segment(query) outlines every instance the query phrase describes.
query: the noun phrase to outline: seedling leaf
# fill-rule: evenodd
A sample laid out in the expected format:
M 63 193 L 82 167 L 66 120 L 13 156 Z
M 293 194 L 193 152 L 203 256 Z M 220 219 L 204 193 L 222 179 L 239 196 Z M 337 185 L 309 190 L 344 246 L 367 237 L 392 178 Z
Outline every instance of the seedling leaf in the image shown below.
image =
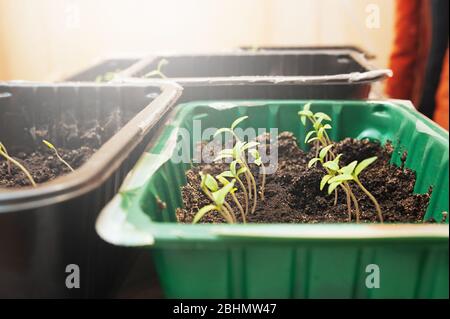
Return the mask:
M 237 173 L 236 169 L 237 161 L 235 160 L 231 162 L 230 165 L 230 169 L 231 175 L 232 173 L 234 177 L 235 175 L 236 177 Z
M 233 189 L 234 185 L 234 180 L 224 186 L 220 189 L 212 193 L 213 198 L 215 202 L 219 208 L 222 207 L 223 204 L 228 193 Z
M 322 112 L 318 112 L 314 114 L 314 117 L 318 119 L 329 121 L 332 121 L 332 119 L 326 114 Z
M 225 171 L 221 173 L 220 172 L 219 176 L 231 178 L 235 177 L 231 171 Z
M 359 163 L 356 161 L 354 161 L 340 169 L 340 172 L 342 172 L 342 174 L 348 175 L 352 175 L 354 171 L 356 166 Z
M 306 116 L 301 115 L 300 118 L 301 122 L 305 127 L 306 123 Z
M 256 150 L 253 148 L 257 146 L 261 144 L 260 143 L 253 141 L 248 143 L 243 146 L 241 151 L 243 152 L 244 151 L 248 149 L 252 149 Z
M 308 117 L 314 116 L 313 115 L 313 113 L 311 111 L 307 110 L 302 110 L 297 113 L 301 116 Z
M 235 176 L 239 176 L 247 171 L 247 168 L 246 167 L 242 167 L 237 171 L 237 175 Z
M 328 152 L 334 145 L 332 144 L 329 145 L 321 149 L 319 154 L 319 158 L 323 160 Z
M 345 181 L 352 180 L 353 180 L 353 176 L 349 174 L 343 174 L 332 177 L 328 182 L 328 183 L 332 184 L 333 183 L 341 183 Z
M 327 168 L 333 171 L 337 171 L 339 170 L 339 166 L 336 162 L 332 161 L 328 161 L 323 164 L 323 167 Z
M 231 130 L 235 130 L 233 129 L 238 126 L 240 123 L 248 118 L 248 116 L 243 116 L 239 118 L 234 121 L 231 125 Z
M 203 207 L 198 211 L 194 217 L 193 221 L 194 225 L 196 223 L 207 213 L 214 210 L 217 210 L 217 207 L 214 205 L 210 204 Z
M 308 168 L 311 168 L 316 162 L 320 161 L 320 158 L 315 158 L 311 159 L 308 163 Z
M 338 182 L 334 182 L 336 183 L 331 183 L 328 188 L 328 194 L 330 194 L 342 183 Z
M 316 131 L 311 131 L 309 132 L 308 132 L 305 138 L 305 143 L 308 143 L 308 141 L 310 138 L 315 132 Z
M 219 187 L 216 180 L 215 181 L 214 177 L 209 174 L 206 174 L 205 176 L 204 183 L 207 188 L 211 191 L 213 192 L 217 191 Z
M 356 176 L 356 177 L 366 168 L 370 165 L 377 160 L 377 157 L 373 157 L 366 159 L 362 161 L 358 164 L 354 170 L 354 176 Z
M 56 150 L 56 149 L 53 144 L 52 144 L 46 140 L 43 140 L 43 142 L 47 147 L 51 149 Z
M 229 128 L 221 128 L 219 129 L 215 132 L 213 136 L 215 137 L 223 133 L 233 133 L 233 131 Z
M 219 175 L 217 175 L 216 178 L 222 185 L 228 185 L 226 184 L 231 183 L 221 174 Z
M 323 176 L 323 177 L 320 183 L 320 190 L 324 190 L 323 189 L 327 183 L 330 178 L 332 178 L 332 175 L 327 175 Z

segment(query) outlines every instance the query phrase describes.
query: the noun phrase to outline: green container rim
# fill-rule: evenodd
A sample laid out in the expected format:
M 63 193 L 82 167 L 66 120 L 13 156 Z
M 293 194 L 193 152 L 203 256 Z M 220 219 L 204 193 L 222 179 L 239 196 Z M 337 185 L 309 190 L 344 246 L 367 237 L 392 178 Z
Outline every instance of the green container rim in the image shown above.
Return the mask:
M 196 225 L 152 221 L 149 216 L 142 211 L 138 200 L 140 189 L 159 167 L 169 159 L 175 147 L 177 134 L 176 128 L 168 138 L 159 141 L 161 134 L 153 139 L 150 149 L 158 149 L 158 154 L 145 152 L 135 167 L 131 170 L 123 183 L 119 192 L 102 210 L 96 222 L 96 228 L 98 235 L 111 244 L 123 246 L 161 246 L 170 247 L 172 243 L 176 248 L 181 244 L 199 244 L 227 242 L 231 241 L 249 244 L 271 239 L 271 243 L 312 242 L 334 242 L 357 241 L 362 244 L 391 241 L 396 242 L 418 242 L 431 241 L 448 245 L 449 231 L 449 226 L 441 224 L 280 224 L 194 224 Z M 449 141 L 449 133 L 432 121 L 416 111 L 414 107 L 410 101 L 392 99 L 383 101 L 375 100 L 363 101 L 367 103 L 383 104 L 389 107 L 400 108 L 416 121 L 416 130 L 439 140 L 448 147 Z M 181 104 L 176 107 L 174 113 L 187 112 L 193 107 L 203 103 L 212 104 L 214 108 L 223 109 L 233 107 L 258 105 L 272 103 L 276 103 L 280 105 L 291 103 L 305 103 L 311 101 L 301 100 L 251 100 L 247 101 L 198 101 Z M 124 192 L 129 194 L 135 192 L 135 196 L 130 197 L 127 209 L 122 206 Z M 350 101 L 344 100 L 338 102 L 348 104 L 360 104 L 362 101 Z M 128 220 L 127 215 L 133 209 L 133 224 Z M 317 102 L 332 102 L 329 100 L 313 100 Z

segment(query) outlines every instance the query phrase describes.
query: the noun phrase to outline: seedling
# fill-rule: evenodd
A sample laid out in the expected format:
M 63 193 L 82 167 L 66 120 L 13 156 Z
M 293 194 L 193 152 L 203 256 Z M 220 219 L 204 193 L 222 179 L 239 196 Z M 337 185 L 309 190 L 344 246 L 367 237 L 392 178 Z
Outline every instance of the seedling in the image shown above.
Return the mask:
M 249 206 L 248 192 L 240 177 L 243 174 L 247 171 L 247 167 L 240 167 L 238 170 L 237 167 L 238 163 L 236 159 L 230 163 L 230 170 L 223 172 L 216 177 L 219 179 L 219 182 L 221 178 L 233 178 L 237 181 L 241 188 L 244 194 L 245 208 L 244 214 L 247 215 Z M 222 184 L 224 184 L 223 182 L 222 180 Z
M 320 146 L 325 147 L 332 144 L 331 140 L 326 130 L 330 130 L 332 128 L 330 124 L 324 124 L 323 121 L 331 121 L 331 119 L 326 113 L 320 112 L 313 113 L 310 109 L 311 103 L 304 104 L 303 110 L 298 112 L 298 114 L 303 125 L 305 126 L 308 119 L 312 124 L 312 130 L 307 133 L 305 139 L 305 143 L 310 143 L 314 142 L 316 146 L 316 152 L 320 151 L 319 150 Z
M 380 222 L 383 222 L 382 212 L 379 204 L 376 199 L 363 185 L 358 177 L 360 173 L 377 159 L 375 156 L 364 160 L 359 163 L 355 161 L 344 167 L 340 168 L 339 163 L 340 154 L 337 156 L 331 151 L 333 144 L 327 132 L 332 128 L 330 124 L 323 124 L 324 121 L 331 121 L 331 118 L 326 114 L 321 112 L 313 113 L 310 109 L 311 103 L 306 103 L 302 111 L 298 112 L 302 124 L 305 125 L 308 119 L 312 124 L 312 130 L 306 134 L 305 143 L 316 143 L 316 157 L 310 160 L 307 167 L 312 167 L 319 161 L 328 173 L 321 179 L 320 186 L 321 191 L 328 183 L 328 193 L 331 194 L 334 190 L 335 196 L 334 204 L 336 205 L 338 195 L 336 190 L 339 185 L 346 194 L 348 214 L 351 221 L 351 203 L 352 201 L 356 211 L 356 220 L 358 223 L 361 215 L 357 199 L 347 182 L 354 181 L 357 185 L 369 198 L 373 203 L 377 211 Z
M 29 180 L 33 187 L 36 187 L 36 184 L 32 176 L 26 168 L 20 163 L 8 154 L 6 147 L 0 142 L 0 155 L 2 155 L 8 162 L 12 163 L 18 167 L 19 167 Z M 10 168 L 9 166 L 8 169 Z
M 117 73 L 121 71 L 122 70 L 118 69 L 112 72 L 107 72 L 101 75 L 99 75 L 95 78 L 95 82 L 97 83 L 108 82 L 112 80 L 113 80 Z
M 377 157 L 371 157 L 360 162 L 354 161 L 338 170 L 339 174 L 329 179 L 328 182 L 329 186 L 328 191 L 330 193 L 338 186 L 343 183 L 349 181 L 354 181 L 363 192 L 367 195 L 374 205 L 378 214 L 379 219 L 382 224 L 383 218 L 380 206 L 378 202 L 374 196 L 364 187 L 359 178 L 360 173 L 370 165 L 377 160 Z
M 74 170 L 59 154 L 55 146 L 49 142 L 45 140 L 43 140 L 43 142 L 47 147 L 53 151 L 59 160 L 73 172 Z
M 255 179 L 249 168 L 248 164 L 246 160 L 246 151 L 249 150 L 249 152 L 255 147 L 260 144 L 256 142 L 242 142 L 234 131 L 235 128 L 243 121 L 248 118 L 248 116 L 244 116 L 237 119 L 231 124 L 230 128 L 223 128 L 219 129 L 215 132 L 214 137 L 215 137 L 223 133 L 230 133 L 236 142 L 233 149 L 225 149 L 220 152 L 216 160 L 220 160 L 226 158 L 231 158 L 235 160 L 241 167 L 245 167 L 246 169 L 244 172 L 246 178 L 248 190 L 248 199 L 253 201 L 251 212 L 252 214 L 256 210 L 257 200 L 257 187 Z M 259 160 L 260 164 L 261 166 L 263 162 Z M 263 191 L 262 194 L 262 199 L 263 197 Z
M 252 156 L 254 158 L 254 162 L 253 163 L 262 169 L 261 186 L 260 195 L 262 200 L 264 201 L 265 179 L 266 177 L 265 166 L 263 165 L 261 156 L 258 150 L 253 148 L 249 150 L 249 152 Z
M 327 173 L 326 175 L 322 177 L 320 184 L 320 190 L 323 190 L 329 180 L 337 175 L 339 170 L 339 161 L 342 154 L 337 155 L 334 159 L 329 161 L 325 162 L 325 158 L 327 154 L 333 146 L 333 143 L 321 149 L 319 153 L 319 157 L 311 159 L 308 164 L 308 168 L 310 168 L 318 162 L 320 162 Z M 351 202 L 353 201 L 355 207 L 356 213 L 356 219 L 359 223 L 359 206 L 356 198 L 353 193 L 351 189 L 345 181 L 340 186 L 345 191 L 346 197 L 348 216 L 350 222 L 352 218 Z M 338 197 L 338 193 L 336 187 L 333 190 L 335 195 L 334 200 L 334 205 L 338 204 L 337 203 Z M 328 193 L 331 194 L 331 191 Z
M 238 189 L 234 187 L 230 190 L 230 194 L 235 204 L 237 205 L 242 217 L 243 223 L 246 223 L 246 216 L 248 209 L 248 201 L 246 205 L 247 206 L 245 211 L 235 194 L 237 190 Z M 216 177 L 219 182 L 224 186 L 225 186 L 231 183 L 225 176 L 227 174 L 222 173 L 217 176 Z M 246 168 L 242 168 L 240 169 L 244 169 Z M 238 175 L 238 173 L 235 174 Z
M 200 209 L 194 217 L 193 223 L 196 223 L 206 214 L 213 211 L 216 211 L 220 213 L 228 223 L 236 223 L 236 218 L 232 209 L 226 201 L 227 195 L 234 189 L 234 185 L 235 181 L 233 180 L 220 188 L 215 178 L 209 174 L 200 173 L 201 179 L 201 188 L 205 195 L 214 203 L 205 206 Z
M 164 59 L 161 59 L 158 63 L 156 69 L 151 71 L 144 75 L 144 78 L 159 77 L 165 79 L 167 78 L 163 72 L 162 71 L 163 66 L 167 65 L 169 63 L 168 60 Z

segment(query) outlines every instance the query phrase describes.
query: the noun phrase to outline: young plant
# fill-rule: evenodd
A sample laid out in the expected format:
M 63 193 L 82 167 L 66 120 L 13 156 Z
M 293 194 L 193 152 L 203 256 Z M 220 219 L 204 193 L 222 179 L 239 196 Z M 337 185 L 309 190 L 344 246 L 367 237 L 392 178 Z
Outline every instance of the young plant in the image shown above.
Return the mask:
M 122 70 L 118 69 L 112 72 L 107 72 L 101 75 L 99 75 L 95 78 L 95 82 L 97 83 L 108 82 L 112 80 L 113 80 L 117 73 L 118 73 Z
M 352 181 L 356 183 L 359 188 L 367 195 L 374 205 L 376 209 L 380 222 L 383 223 L 383 218 L 381 209 L 379 204 L 375 197 L 364 187 L 359 178 L 360 173 L 370 165 L 377 160 L 377 157 L 371 157 L 360 162 L 354 161 L 338 170 L 339 174 L 333 177 L 328 180 L 329 188 L 329 193 L 339 185 L 348 181 Z
M 36 184 L 32 176 L 24 166 L 8 154 L 6 147 L 0 142 L 0 155 L 4 157 L 8 162 L 8 163 L 12 163 L 18 167 L 26 176 L 29 180 L 33 187 L 36 187 Z M 9 165 L 8 170 L 10 167 Z
M 59 160 L 73 172 L 74 170 L 59 154 L 55 146 L 51 143 L 45 140 L 41 141 L 51 150 L 53 151 Z
M 255 179 L 250 169 L 246 160 L 246 151 L 252 149 L 258 145 L 258 142 L 242 142 L 234 131 L 235 128 L 243 121 L 248 118 L 248 116 L 244 116 L 237 119 L 231 124 L 230 128 L 221 128 L 215 132 L 214 137 L 215 137 L 223 133 L 227 133 L 231 134 L 236 141 L 233 149 L 225 149 L 220 152 L 216 160 L 220 160 L 226 158 L 231 158 L 235 160 L 241 167 L 245 167 L 246 169 L 244 172 L 246 178 L 248 190 L 248 199 L 253 201 L 251 212 L 252 214 L 256 210 L 257 200 L 257 187 Z
M 255 179 L 249 168 L 247 163 L 245 159 L 245 151 L 251 147 L 259 144 L 255 142 L 246 143 L 246 142 L 237 141 L 233 148 L 234 149 L 225 149 L 220 152 L 218 156 L 215 161 L 229 158 L 234 160 L 230 164 L 230 171 L 233 172 L 233 170 L 237 173 L 236 168 L 233 168 L 233 165 L 239 164 L 239 166 L 244 169 L 241 171 L 244 175 L 246 179 L 247 183 L 247 189 L 242 182 L 240 178 L 239 181 L 244 192 L 247 195 L 248 199 L 247 201 L 253 200 L 252 208 L 251 209 L 251 213 L 255 212 L 257 201 L 257 188 Z
M 353 180 L 357 185 L 369 198 L 373 202 L 379 217 L 381 223 L 383 219 L 380 206 L 375 198 L 363 185 L 357 176 L 368 166 L 376 160 L 376 157 L 367 159 L 358 164 L 356 161 L 342 168 L 339 167 L 339 158 L 341 155 L 336 156 L 331 150 L 333 144 L 326 131 L 332 128 L 330 124 L 323 124 L 324 121 L 331 121 L 331 119 L 327 114 L 320 112 L 313 113 L 310 108 L 311 104 L 307 102 L 302 111 L 298 112 L 302 124 L 305 125 L 308 119 L 312 124 L 312 130 L 306 134 L 305 143 L 310 143 L 314 142 L 316 146 L 316 157 L 311 160 L 307 166 L 311 167 L 319 161 L 328 173 L 322 178 L 320 186 L 321 191 L 327 183 L 330 184 L 328 190 L 329 194 L 335 191 L 335 197 L 334 204 L 336 205 L 338 195 L 336 189 L 340 185 L 346 194 L 348 212 L 349 216 L 349 220 L 351 220 L 351 203 L 352 201 L 356 211 L 356 221 L 359 222 L 361 213 L 357 199 L 348 183 Z
M 249 206 L 248 192 L 245 186 L 240 177 L 243 174 L 247 171 L 247 167 L 241 167 L 237 169 L 238 162 L 237 160 L 233 160 L 230 164 L 230 170 L 226 171 L 223 172 L 216 177 L 217 178 L 233 178 L 237 181 L 241 188 L 244 194 L 245 209 L 244 214 L 247 215 Z
M 211 200 L 213 204 L 206 205 L 200 209 L 194 217 L 193 223 L 196 223 L 206 214 L 210 212 L 215 211 L 219 212 L 225 220 L 229 223 L 236 223 L 236 218 L 232 209 L 226 201 L 227 195 L 233 190 L 235 181 L 234 180 L 228 183 L 221 188 L 220 189 L 217 182 L 214 177 L 209 174 L 200 173 L 201 179 L 201 188 L 207 197 Z
M 237 190 L 238 189 L 234 187 L 230 190 L 230 194 L 234 202 L 238 208 L 239 209 L 244 225 L 246 222 L 246 216 L 248 209 L 248 203 L 245 211 L 235 194 Z M 216 177 L 219 182 L 224 186 L 225 186 L 233 182 L 234 180 L 231 182 L 226 178 L 224 173 L 222 173 L 217 176 Z
M 260 192 L 261 200 L 264 201 L 265 197 L 264 198 L 265 183 L 266 175 L 265 166 L 263 165 L 261 156 L 258 150 L 254 148 L 253 148 L 249 150 L 250 155 L 254 158 L 254 159 L 253 163 L 262 169 L 261 175 L 261 185 Z
M 332 144 L 331 140 L 326 130 L 330 130 L 332 128 L 330 124 L 324 124 L 323 121 L 331 121 L 331 118 L 326 114 L 322 112 L 318 112 L 314 113 L 310 110 L 311 103 L 304 104 L 303 110 L 298 112 L 298 114 L 303 125 L 305 126 L 308 119 L 312 124 L 312 130 L 307 133 L 305 139 L 305 143 L 309 144 L 314 142 L 316 149 L 316 156 L 317 158 L 320 146 L 325 147 Z
M 314 158 L 310 160 L 308 164 L 308 168 L 310 168 L 318 162 L 322 163 L 322 167 L 326 170 L 327 174 L 322 177 L 320 184 L 320 190 L 323 190 L 325 186 L 329 180 L 337 175 L 340 168 L 339 165 L 339 161 L 342 154 L 337 155 L 333 160 L 327 161 L 325 163 L 325 158 L 327 154 L 333 146 L 333 143 L 319 150 L 319 157 Z M 352 218 L 352 207 L 351 202 L 353 201 L 355 207 L 356 213 L 356 219 L 359 223 L 359 206 L 355 196 L 348 185 L 345 182 L 340 185 L 346 195 L 347 209 L 349 222 Z M 334 190 L 334 205 L 338 204 L 337 203 L 338 197 L 338 193 L 336 187 L 333 190 L 329 191 L 329 195 Z
M 162 71 L 163 66 L 167 65 L 169 63 L 168 60 L 165 59 L 161 59 L 158 63 L 156 69 L 151 71 L 144 75 L 144 79 L 145 78 L 159 77 L 165 79 L 167 78 L 163 72 Z

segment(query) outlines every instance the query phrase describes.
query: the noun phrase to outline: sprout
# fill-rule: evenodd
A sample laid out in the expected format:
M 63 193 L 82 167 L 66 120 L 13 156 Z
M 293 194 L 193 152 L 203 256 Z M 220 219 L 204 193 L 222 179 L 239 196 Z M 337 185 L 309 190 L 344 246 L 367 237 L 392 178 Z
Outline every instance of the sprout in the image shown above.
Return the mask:
M 73 172 L 74 170 L 59 154 L 55 146 L 49 142 L 45 140 L 41 141 L 50 149 L 53 151 L 59 160 Z
M 265 181 L 266 177 L 265 167 L 262 161 L 261 155 L 257 149 L 250 149 L 249 152 L 252 156 L 254 158 L 254 162 L 253 163 L 258 166 L 261 167 L 262 171 L 262 177 L 260 194 L 261 196 L 261 200 L 265 201 L 264 200 Z
M 163 78 L 163 79 L 167 78 L 162 71 L 162 67 L 168 64 L 169 62 L 169 61 L 165 59 L 161 59 L 158 63 L 156 69 L 149 72 L 143 76 L 144 78 L 159 77 Z
M 243 223 L 246 223 L 246 216 L 248 208 L 248 201 L 247 204 L 246 210 L 245 212 L 243 208 L 235 194 L 236 190 L 238 189 L 234 187 L 230 189 L 230 193 L 235 204 L 237 205 L 242 217 Z M 227 175 L 222 173 L 215 177 L 219 180 L 220 183 L 225 186 L 231 184 L 229 183 L 234 183 L 234 180 L 231 182 L 224 176 Z
M 329 193 L 338 186 L 343 183 L 349 181 L 354 181 L 363 192 L 367 195 L 374 205 L 376 209 L 379 219 L 382 224 L 383 218 L 381 209 L 379 204 L 375 197 L 364 187 L 359 178 L 360 173 L 370 165 L 377 160 L 377 157 L 371 157 L 360 162 L 354 161 L 346 166 L 339 169 L 339 174 L 333 177 L 328 180 L 329 188 Z
M 194 217 L 193 223 L 197 223 L 205 214 L 212 211 L 216 211 L 220 213 L 228 223 L 236 223 L 236 218 L 232 209 L 226 201 L 226 196 L 231 192 L 234 187 L 235 180 L 228 183 L 221 188 L 220 189 L 217 182 L 214 177 L 209 174 L 200 173 L 201 179 L 201 188 L 204 193 L 213 203 L 205 206 L 200 209 Z
M 247 167 L 241 167 L 237 169 L 238 162 L 239 161 L 235 160 L 230 163 L 230 169 L 229 171 L 225 171 L 218 175 L 218 177 L 225 178 L 232 178 L 236 179 L 242 190 L 244 194 L 245 208 L 245 215 L 249 214 L 248 213 L 249 202 L 248 193 L 248 192 L 240 177 L 243 174 L 248 170 Z
M 98 75 L 95 79 L 96 84 L 97 83 L 108 82 L 112 80 L 113 80 L 117 73 L 118 73 L 122 70 L 118 69 L 113 72 L 107 72 L 102 75 Z
M 331 118 L 326 114 L 322 112 L 318 112 L 314 113 L 310 110 L 311 103 L 304 104 L 303 110 L 299 111 L 298 114 L 303 125 L 306 125 L 308 119 L 312 124 L 313 129 L 306 134 L 305 140 L 305 144 L 314 143 L 316 147 L 316 152 L 318 151 L 320 146 L 325 147 L 332 144 L 327 131 L 332 128 L 330 124 L 323 124 L 324 121 L 331 121 Z M 317 152 L 316 157 L 318 156 Z
M 0 155 L 2 155 L 8 162 L 8 165 L 10 165 L 9 163 L 12 163 L 21 169 L 26 176 L 29 180 L 33 187 L 36 187 L 36 184 L 32 176 L 26 168 L 20 163 L 8 154 L 6 147 L 0 142 Z M 10 166 L 8 166 L 9 172 L 10 174 Z
M 247 143 L 241 141 L 234 131 L 235 128 L 243 121 L 248 118 L 248 116 L 244 116 L 237 119 L 231 124 L 230 128 L 220 128 L 215 132 L 214 137 L 215 137 L 223 133 L 230 133 L 236 141 L 233 149 L 225 149 L 220 152 L 216 160 L 219 160 L 225 158 L 231 158 L 237 161 L 239 165 L 246 168 L 244 172 L 247 184 L 248 192 L 248 199 L 253 201 L 251 212 L 252 214 L 256 210 L 257 200 L 257 187 L 255 179 L 249 168 L 246 160 L 245 151 L 255 147 L 260 144 L 257 142 L 251 142 Z

